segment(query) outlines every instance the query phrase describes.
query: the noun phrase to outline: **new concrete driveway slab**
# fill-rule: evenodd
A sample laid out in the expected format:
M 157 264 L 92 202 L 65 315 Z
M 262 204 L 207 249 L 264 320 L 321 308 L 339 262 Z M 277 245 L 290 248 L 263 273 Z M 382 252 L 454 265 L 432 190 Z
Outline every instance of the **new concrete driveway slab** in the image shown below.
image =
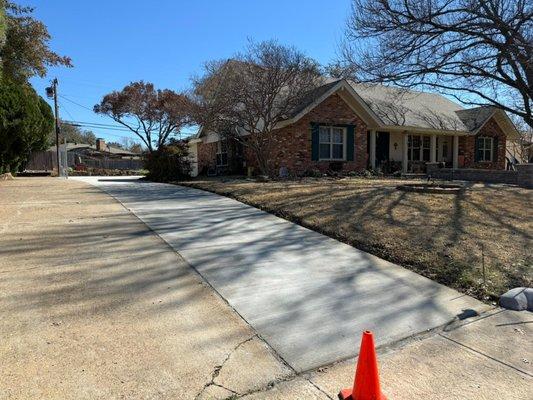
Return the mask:
M 180 253 L 295 370 L 303 371 L 353 356 L 357 353 L 360 331 L 367 329 L 374 330 L 378 345 L 383 345 L 447 323 L 459 315 L 468 315 L 468 310 L 483 311 L 487 306 L 475 300 L 414 273 L 320 234 L 228 198 L 195 189 L 140 181 L 123 177 L 119 179 L 90 177 L 80 179 L 100 187 L 119 200 Z

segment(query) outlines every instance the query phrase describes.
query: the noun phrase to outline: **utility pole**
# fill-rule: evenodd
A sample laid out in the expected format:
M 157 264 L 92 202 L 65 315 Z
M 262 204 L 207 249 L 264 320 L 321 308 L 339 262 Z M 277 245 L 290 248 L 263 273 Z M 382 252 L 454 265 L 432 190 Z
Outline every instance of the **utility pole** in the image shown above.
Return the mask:
M 58 98 L 57 91 L 58 81 L 55 77 L 52 83 L 53 87 L 54 101 L 55 123 L 56 143 L 56 153 L 58 173 L 58 176 L 63 176 L 60 168 L 60 153 L 59 148 L 60 144 L 59 140 L 60 132 L 59 117 Z
M 55 127 L 56 141 L 56 155 L 58 176 L 62 175 L 60 167 L 60 152 L 59 148 L 60 142 L 59 144 L 60 128 L 59 117 L 58 98 L 57 91 L 58 81 L 56 77 L 52 82 L 52 86 L 46 88 L 47 97 L 55 99 L 54 100 Z

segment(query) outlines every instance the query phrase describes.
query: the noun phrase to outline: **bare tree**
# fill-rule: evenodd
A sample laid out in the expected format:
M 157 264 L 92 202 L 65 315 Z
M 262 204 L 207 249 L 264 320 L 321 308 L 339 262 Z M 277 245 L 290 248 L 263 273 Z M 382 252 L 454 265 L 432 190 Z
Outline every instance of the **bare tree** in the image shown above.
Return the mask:
M 270 160 L 275 137 L 275 131 L 279 123 L 288 118 L 319 83 L 319 68 L 317 63 L 294 48 L 281 45 L 274 41 L 250 43 L 245 52 L 230 60 L 207 63 L 204 76 L 194 80 L 195 110 L 196 121 L 205 129 L 217 132 L 225 139 L 233 139 L 249 149 L 256 159 L 259 168 L 264 175 L 270 175 Z
M 142 153 L 142 148 L 140 144 L 131 138 L 127 137 L 123 137 L 121 138 L 121 142 L 122 148 L 123 148 L 134 153 Z
M 189 122 L 189 102 L 187 96 L 167 89 L 163 90 L 156 90 L 153 84 L 141 81 L 129 84 L 120 91 L 115 91 L 104 96 L 100 104 L 94 105 L 94 111 L 99 114 L 107 115 L 120 124 L 126 127 L 139 137 L 150 152 L 156 150 L 161 146 L 166 144 L 170 137 L 179 133 L 180 129 Z
M 533 1 L 524 0 L 353 0 L 352 13 L 347 25 L 347 36 L 342 49 L 342 64 L 356 75 L 357 80 L 368 82 L 392 83 L 407 88 L 417 87 L 428 88 L 453 96 L 464 104 L 479 106 L 492 105 L 522 118 L 529 126 L 533 127 Z M 341 69 L 337 64 L 332 69 L 337 75 Z

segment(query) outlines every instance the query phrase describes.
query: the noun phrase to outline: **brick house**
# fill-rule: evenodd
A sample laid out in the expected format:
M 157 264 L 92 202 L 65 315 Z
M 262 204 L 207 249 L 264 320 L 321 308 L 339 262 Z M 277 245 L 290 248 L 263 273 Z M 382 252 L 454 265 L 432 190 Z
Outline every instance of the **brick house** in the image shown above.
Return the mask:
M 428 162 L 437 162 L 453 168 L 505 169 L 507 140 L 517 138 L 518 132 L 504 111 L 491 107 L 481 107 L 466 109 L 438 94 L 413 91 L 380 85 L 359 84 L 345 79 L 327 81 L 315 91 L 319 93 L 302 102 L 301 106 L 277 128 L 270 159 L 273 170 L 285 168 L 293 175 L 302 175 L 314 170 L 358 171 L 369 168 L 391 173 L 396 171 L 424 173 Z M 240 143 L 230 143 L 215 132 L 207 132 L 201 129 L 198 135 L 190 141 L 191 153 L 195 163 L 194 174 L 205 173 L 208 169 L 212 171 L 242 173 L 245 167 L 256 165 L 253 158 Z

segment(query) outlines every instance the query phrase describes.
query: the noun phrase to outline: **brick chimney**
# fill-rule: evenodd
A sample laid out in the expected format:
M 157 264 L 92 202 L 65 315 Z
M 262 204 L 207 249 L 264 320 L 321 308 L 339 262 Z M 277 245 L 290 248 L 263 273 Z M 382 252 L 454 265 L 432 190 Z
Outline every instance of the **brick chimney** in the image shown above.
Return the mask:
M 96 150 L 98 151 L 102 151 L 102 152 L 106 151 L 106 146 L 105 141 L 103 138 L 100 138 L 96 139 Z

